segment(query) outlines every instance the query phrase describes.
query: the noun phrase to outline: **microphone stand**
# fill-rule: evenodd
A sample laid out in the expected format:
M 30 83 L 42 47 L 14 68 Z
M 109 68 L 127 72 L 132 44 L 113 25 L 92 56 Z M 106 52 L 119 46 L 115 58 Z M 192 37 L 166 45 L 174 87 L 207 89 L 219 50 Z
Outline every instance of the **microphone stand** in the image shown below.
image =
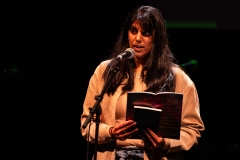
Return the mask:
M 103 96 L 106 92 L 111 83 L 112 80 L 119 69 L 117 66 L 118 65 L 120 60 L 116 59 L 114 60 L 118 60 L 118 61 L 115 67 L 111 69 L 110 70 L 110 76 L 105 83 L 100 95 L 96 96 L 95 97 L 96 102 L 95 103 L 93 107 L 93 108 L 90 109 L 90 113 L 86 119 L 83 125 L 82 124 L 82 128 L 86 128 L 88 124 L 92 118 L 95 112 L 96 114 L 95 122 L 96 124 L 95 135 L 94 152 L 94 160 L 96 160 L 97 156 L 98 140 L 99 125 L 100 121 L 101 107 L 100 109 L 99 105 L 103 98 Z

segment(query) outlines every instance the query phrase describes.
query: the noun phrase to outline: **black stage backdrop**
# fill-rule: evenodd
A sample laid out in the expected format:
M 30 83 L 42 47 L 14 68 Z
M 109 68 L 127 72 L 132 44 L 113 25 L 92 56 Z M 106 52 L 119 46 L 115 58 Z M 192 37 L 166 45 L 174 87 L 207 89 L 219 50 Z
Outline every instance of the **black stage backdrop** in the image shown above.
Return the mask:
M 98 63 L 109 54 L 119 32 L 127 13 L 135 7 L 142 4 L 147 4 L 151 2 L 141 1 L 114 2 L 106 4 L 89 2 L 85 3 L 77 1 L 67 2 L 31 2 L 7 1 L 1 3 L 1 29 L 0 80 L 2 137 L 1 144 L 3 159 L 14 159 L 18 158 L 31 159 L 49 158 L 78 159 L 87 159 L 87 143 L 81 136 L 79 129 L 80 125 L 79 118 L 82 111 L 82 106 L 89 79 Z M 187 159 L 196 159 L 207 160 L 215 158 L 239 158 L 239 132 L 237 128 L 239 119 L 237 109 L 238 98 L 236 93 L 239 89 L 237 74 L 238 58 L 238 39 L 240 35 L 239 28 L 168 28 L 170 44 L 180 64 L 186 63 L 193 59 L 197 60 L 198 64 L 195 68 L 186 66 L 186 70 L 195 83 L 199 93 L 201 108 L 201 114 L 206 126 L 206 130 L 198 146 L 194 148 L 186 155 Z M 93 154 L 93 148 L 91 144 L 89 154 Z

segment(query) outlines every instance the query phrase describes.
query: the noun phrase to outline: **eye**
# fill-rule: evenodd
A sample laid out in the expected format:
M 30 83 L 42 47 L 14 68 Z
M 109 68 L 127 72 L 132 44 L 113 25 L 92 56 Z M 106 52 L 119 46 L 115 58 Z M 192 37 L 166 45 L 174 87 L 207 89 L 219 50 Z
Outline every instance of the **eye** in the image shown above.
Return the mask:
M 136 27 L 132 27 L 128 30 L 133 34 L 137 34 L 138 31 Z
M 142 32 L 141 32 L 143 36 L 148 37 L 152 36 L 151 35 L 150 32 L 149 32 L 146 30 L 142 30 Z

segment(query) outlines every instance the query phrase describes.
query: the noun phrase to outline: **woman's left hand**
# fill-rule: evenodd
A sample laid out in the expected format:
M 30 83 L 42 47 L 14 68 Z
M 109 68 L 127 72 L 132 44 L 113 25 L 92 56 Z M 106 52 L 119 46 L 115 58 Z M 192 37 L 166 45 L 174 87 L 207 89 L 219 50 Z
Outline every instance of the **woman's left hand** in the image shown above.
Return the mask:
M 158 148 L 162 148 L 165 144 L 164 145 L 164 140 L 163 138 L 156 135 L 151 129 L 147 128 L 145 129 L 144 129 L 139 132 L 139 136 L 143 139 L 145 146 L 150 149 Z

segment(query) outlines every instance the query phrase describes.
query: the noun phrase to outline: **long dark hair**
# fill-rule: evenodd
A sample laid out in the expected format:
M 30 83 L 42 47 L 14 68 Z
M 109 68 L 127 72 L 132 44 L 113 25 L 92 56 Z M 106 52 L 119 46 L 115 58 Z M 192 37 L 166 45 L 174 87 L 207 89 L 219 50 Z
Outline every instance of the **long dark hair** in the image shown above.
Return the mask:
M 121 53 L 122 53 L 129 47 L 128 38 L 128 32 L 131 26 L 134 21 L 138 20 L 139 24 L 153 36 L 153 46 L 151 52 L 148 56 L 146 61 L 143 66 L 141 76 L 147 87 L 146 91 L 156 92 L 167 91 L 175 91 L 175 79 L 172 70 L 171 71 L 172 66 L 176 60 L 170 49 L 168 39 L 167 30 L 165 25 L 165 21 L 159 9 L 155 8 L 151 6 L 140 6 L 128 14 L 123 27 L 120 33 L 116 42 L 113 47 L 112 54 L 107 58 L 112 60 L 106 69 L 103 75 L 103 79 L 106 81 L 108 76 L 109 70 L 114 62 L 113 60 Z M 134 68 L 136 68 L 135 64 L 134 59 L 122 59 L 121 63 L 119 66 L 119 70 L 116 74 L 111 83 L 107 91 L 109 95 L 114 93 L 119 85 L 121 85 L 124 79 L 127 79 L 126 83 L 124 84 L 122 89 L 124 92 L 131 91 L 134 85 Z

